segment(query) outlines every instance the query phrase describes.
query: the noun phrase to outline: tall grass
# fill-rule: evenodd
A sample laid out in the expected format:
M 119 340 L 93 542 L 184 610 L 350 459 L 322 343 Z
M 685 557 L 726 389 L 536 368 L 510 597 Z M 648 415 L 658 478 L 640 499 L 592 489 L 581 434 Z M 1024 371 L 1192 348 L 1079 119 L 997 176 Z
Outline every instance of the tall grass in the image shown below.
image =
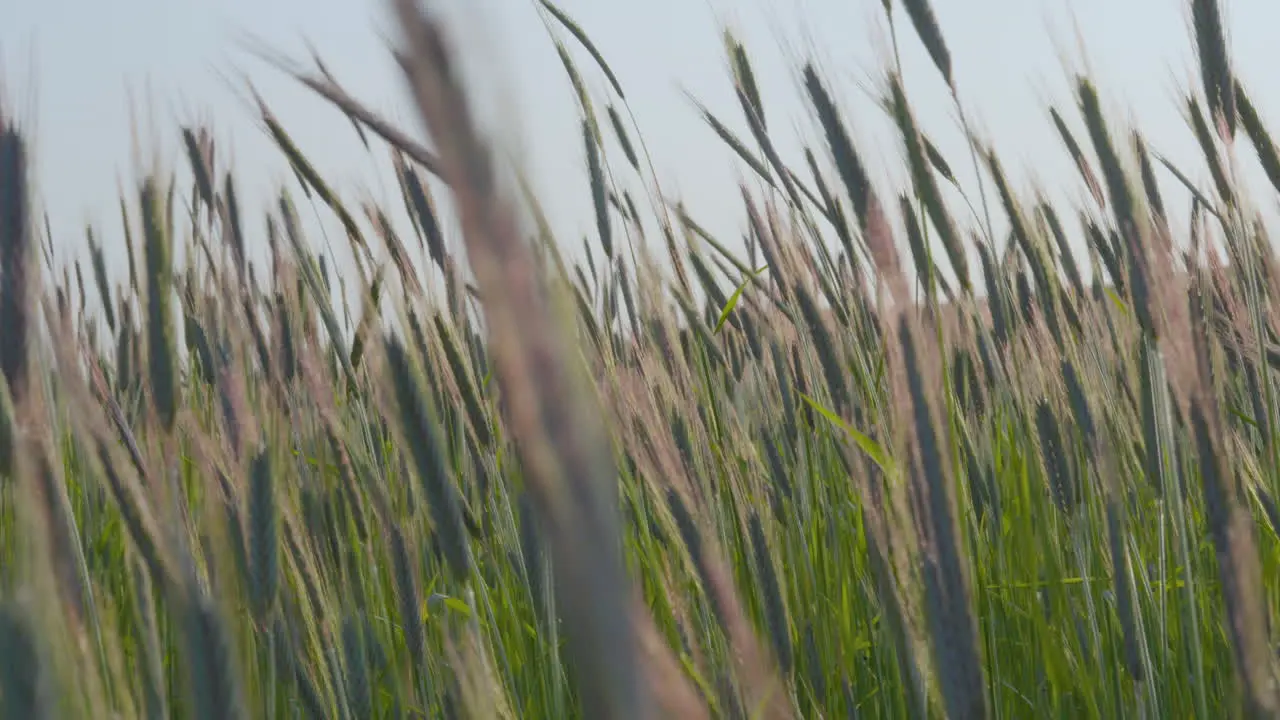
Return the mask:
M 1216 1 L 1191 1 L 1204 87 L 1187 89 L 1188 120 L 1216 189 L 1207 193 L 1104 107 L 1093 78 L 1076 77 L 1074 102 L 1047 111 L 1082 186 L 1080 206 L 1053 206 L 1043 188 L 1016 188 L 995 149 L 970 136 L 985 214 L 1004 212 L 1009 238 L 966 227 L 947 205 L 942 180 L 968 198 L 939 149 L 921 132 L 900 75 L 890 71 L 881 106 L 901 134 L 906 187 L 876 187 L 851 136 L 857 123 L 812 63 L 802 67 L 803 89 L 821 129 L 796 171 L 780 151 L 745 46 L 725 37 L 746 132 L 701 108 L 704 120 L 762 184 L 742 187 L 746 257 L 698 224 L 695 210 L 662 197 L 623 87 L 586 30 L 548 0 L 546 19 L 577 92 L 595 232 L 575 262 L 541 217 L 538 188 L 511 182 L 473 118 L 446 28 L 409 0 L 397 0 L 399 66 L 432 148 L 373 113 L 325 73 L 279 64 L 353 121 L 371 150 L 391 157 L 407 216 L 367 201 L 354 214 L 259 97 L 260 118 L 311 203 L 346 234 L 356 259 L 340 274 L 300 224 L 293 193 L 282 187 L 265 218 L 251 219 L 208 131 L 182 127 L 190 188 L 155 169 L 119 201 L 130 256 L 128 284 L 113 285 L 92 227 L 88 275 L 52 263 L 34 215 L 24 129 L 0 116 L 0 706 L 6 717 L 357 718 L 1276 717 L 1280 558 L 1277 273 L 1265 226 L 1244 203 L 1236 118 L 1273 184 L 1280 172 L 1268 126 L 1233 74 Z M 903 8 L 953 95 L 958 92 L 944 33 L 926 0 L 903 0 Z M 1167 215 L 1157 178 L 1167 172 L 1196 208 L 1189 228 Z M 607 92 L 591 97 L 584 72 L 604 73 Z M 269 267 L 253 264 L 255 242 L 269 249 Z M 602 133 L 594 107 L 606 107 L 612 134 Z M 634 197 L 620 177 L 652 189 Z M 447 194 L 458 230 L 442 218 Z M 338 284 L 358 302 L 340 307 Z

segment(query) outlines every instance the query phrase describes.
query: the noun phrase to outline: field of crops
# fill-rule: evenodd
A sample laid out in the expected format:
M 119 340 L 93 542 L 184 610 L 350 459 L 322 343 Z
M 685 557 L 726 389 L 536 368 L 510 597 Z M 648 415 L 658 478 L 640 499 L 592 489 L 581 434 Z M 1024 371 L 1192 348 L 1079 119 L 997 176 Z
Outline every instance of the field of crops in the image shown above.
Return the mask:
M 321 71 L 292 70 L 393 161 L 404 207 L 356 206 L 333 191 L 261 99 L 260 120 L 296 173 L 264 217 L 244 217 L 233 170 L 203 127 L 181 128 L 187 164 L 142 176 L 120 199 L 130 272 L 113 280 L 91 228 L 89 256 L 57 264 L 28 179 L 29 137 L 0 115 L 0 717 L 7 718 L 854 718 L 1254 718 L 1279 716 L 1280 535 L 1279 265 L 1251 195 L 1271 204 L 1280 190 L 1280 154 L 1231 65 L 1217 0 L 1188 0 L 1202 82 L 1183 91 L 1204 166 L 1180 169 L 1148 149 L 1140 132 L 1107 115 L 1089 76 L 1047 114 L 1078 172 L 1079 206 L 1059 206 L 1010 184 L 997 154 L 975 137 L 966 156 L 946 158 L 922 132 L 891 60 L 879 109 L 894 118 L 909 183 L 896 189 L 872 184 L 835 89 L 811 66 L 799 68 L 818 134 L 802 159 L 780 155 L 745 47 L 726 43 L 742 116 L 704 119 L 743 164 L 741 253 L 703 228 L 684 205 L 615 190 L 625 172 L 652 181 L 650 158 L 602 47 L 548 0 L 543 1 L 579 99 L 596 223 L 587 251 L 571 259 L 537 209 L 542 190 L 510 179 L 473 121 L 447 29 L 409 0 L 396 0 L 400 67 L 431 143 L 383 120 Z M 898 42 L 920 42 L 952 88 L 948 48 L 926 0 L 884 0 Z M 346 237 L 356 261 L 339 270 L 298 217 L 304 204 Z M 1244 189 L 1238 168 L 1259 160 L 1270 185 Z M 1191 218 L 1169 215 L 1160 191 L 1191 197 Z M 952 166 L 980 167 L 983 187 L 958 187 Z M 583 73 L 606 77 L 612 93 L 588 95 Z

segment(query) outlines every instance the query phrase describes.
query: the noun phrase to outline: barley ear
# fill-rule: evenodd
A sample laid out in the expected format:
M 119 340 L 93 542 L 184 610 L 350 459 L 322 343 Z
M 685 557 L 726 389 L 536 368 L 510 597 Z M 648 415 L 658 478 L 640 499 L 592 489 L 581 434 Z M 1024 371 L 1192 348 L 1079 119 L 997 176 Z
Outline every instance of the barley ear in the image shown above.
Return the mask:
M 175 423 L 180 402 L 179 394 L 177 349 L 174 335 L 172 303 L 173 282 L 171 248 L 153 178 L 149 177 L 143 183 L 140 195 L 143 217 L 147 272 L 149 378 L 153 405 L 158 417 L 166 431 L 171 431 Z
M 1246 717 L 1275 717 L 1280 710 L 1276 689 L 1277 681 L 1274 654 L 1267 641 L 1267 615 L 1253 520 L 1239 507 L 1239 480 L 1234 476 L 1226 447 L 1221 440 L 1211 398 L 1208 409 L 1199 402 L 1192 403 L 1191 418 L 1199 456 L 1206 512 L 1206 523 L 1216 551 L 1226 613 L 1225 619 L 1235 661 L 1235 674 L 1243 686 L 1242 699 Z
M 1260 116 L 1241 83 L 1237 80 L 1236 89 L 1236 102 L 1241 122 L 1258 156 L 1264 170 L 1273 187 L 1280 191 L 1280 153 L 1265 126 Z
M 17 452 L 20 431 L 12 398 L 7 382 L 0 376 L 0 481 L 11 481 L 15 478 L 17 459 Z
M 275 481 L 269 449 L 263 448 L 252 462 L 249 497 L 250 501 L 249 514 L 250 529 L 249 544 L 252 559 L 250 565 L 252 580 L 251 595 L 255 612 L 260 622 L 264 621 L 275 606 L 280 585 L 279 545 L 277 523 L 278 512 L 274 495 Z
M 1191 0 L 1193 25 L 1204 89 L 1213 121 L 1227 141 L 1235 135 L 1236 121 L 1236 111 L 1234 85 L 1219 0 Z
M 583 130 L 591 189 L 595 210 L 599 240 L 607 257 L 612 260 L 614 256 L 614 248 L 607 199 L 607 189 L 605 184 L 604 171 L 600 154 L 600 148 L 589 124 L 584 120 Z
M 906 149 L 914 187 L 936 229 L 956 275 L 966 293 L 971 291 L 970 272 L 961 237 L 950 213 L 947 209 L 926 154 L 919 129 L 910 107 L 900 78 L 895 74 L 890 79 L 892 98 L 895 117 Z
M 939 23 L 928 0 L 902 0 L 903 5 L 928 53 L 949 87 L 954 91 L 955 87 L 952 71 L 951 57 L 943 37 Z
M 28 152 L 25 139 L 17 127 L 0 113 L 0 328 L 4 328 L 4 341 L 0 345 L 0 371 L 6 380 L 14 403 L 21 406 L 26 390 L 31 337 L 35 332 L 32 316 L 38 273 L 34 265 L 35 237 L 32 226 L 28 179 Z
M 472 568 L 472 559 L 463 521 L 462 502 L 456 486 L 449 476 L 437 425 L 425 403 L 427 402 L 408 352 L 397 338 L 388 337 L 386 343 L 388 367 L 392 379 L 404 434 L 429 503 L 436 531 L 441 541 L 450 570 L 460 579 L 468 577 Z

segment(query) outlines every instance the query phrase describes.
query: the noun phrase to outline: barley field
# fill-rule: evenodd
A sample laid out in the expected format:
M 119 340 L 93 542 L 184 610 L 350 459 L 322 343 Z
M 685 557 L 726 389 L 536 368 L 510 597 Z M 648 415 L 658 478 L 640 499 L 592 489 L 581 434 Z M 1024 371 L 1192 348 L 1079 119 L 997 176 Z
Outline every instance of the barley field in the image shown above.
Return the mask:
M 727 143 L 743 166 L 741 252 L 697 223 L 695 208 L 616 190 L 612 178 L 653 168 L 619 84 L 586 28 L 543 0 L 578 97 L 596 224 L 586 252 L 571 260 L 538 210 L 543 193 L 503 167 L 475 121 L 448 27 L 410 0 L 394 0 L 397 60 L 430 143 L 378 116 L 321 69 L 278 64 L 352 121 L 374 152 L 392 159 L 403 208 L 340 198 L 259 97 L 260 121 L 295 173 L 262 217 L 245 217 L 233 170 L 205 127 L 179 127 L 186 165 L 141 173 L 119 198 L 129 273 L 113 280 L 91 227 L 89 255 L 57 263 L 29 181 L 30 136 L 9 114 L 0 122 L 0 718 L 578 718 L 610 720 L 673 718 L 1277 718 L 1280 509 L 1280 269 L 1261 212 L 1280 193 L 1280 153 L 1232 66 L 1217 0 L 1188 0 L 1201 81 L 1183 89 L 1204 166 L 1179 168 L 1148 148 L 1140 130 L 1106 114 L 1090 76 L 1046 112 L 1075 168 L 1076 205 L 1012 185 L 996 152 L 972 134 L 968 155 L 946 158 L 921 130 L 892 59 L 885 64 L 879 108 L 897 125 L 905 185 L 873 184 L 834 86 L 811 65 L 797 69 L 818 133 L 801 159 L 779 154 L 746 46 L 725 43 L 742 117 L 705 116 L 710 141 Z M 927 0 L 884 0 L 898 42 L 920 42 L 951 89 L 951 55 Z M 355 260 L 338 268 L 299 217 L 314 208 L 345 236 Z M 1238 165 L 1259 160 L 1269 185 L 1245 188 Z M 1161 190 L 1190 197 L 1190 218 L 1168 214 Z M 981 187 L 960 187 L 951 168 L 980 168 Z M 606 77 L 610 93 L 587 93 L 584 74 Z

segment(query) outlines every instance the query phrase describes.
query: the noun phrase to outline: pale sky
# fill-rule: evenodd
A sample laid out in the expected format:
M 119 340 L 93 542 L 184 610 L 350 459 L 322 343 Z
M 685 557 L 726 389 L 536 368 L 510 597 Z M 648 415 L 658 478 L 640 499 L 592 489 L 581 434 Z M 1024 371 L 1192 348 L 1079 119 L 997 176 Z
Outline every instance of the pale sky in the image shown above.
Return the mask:
M 185 173 L 178 125 L 201 118 L 212 119 L 223 169 L 231 152 L 241 196 L 260 209 L 284 181 L 299 202 L 302 194 L 244 100 L 243 77 L 250 78 L 305 153 L 352 205 L 366 192 L 398 209 L 401 204 L 380 143 L 373 162 L 340 112 L 244 51 L 239 41 L 248 34 L 305 63 L 310 42 L 348 91 L 417 134 L 419 128 L 384 40 L 395 35 L 382 0 L 113 0 L 0 0 L 0 78 L 6 103 L 35 130 L 37 178 L 60 252 L 80 252 L 88 220 L 117 252 L 113 269 L 122 269 L 116 178 L 132 193 L 130 109 L 141 108 L 165 159 Z M 900 142 L 866 90 L 877 86 L 890 46 L 880 0 L 560 0 L 559 4 L 594 39 L 620 80 L 667 194 L 684 198 L 693 215 L 735 248 L 744 226 L 737 183 L 748 172 L 698 118 L 684 91 L 698 98 L 745 139 L 749 135 L 734 96 L 721 38 L 726 25 L 747 45 L 784 160 L 806 176 L 799 138 L 822 149 L 798 90 L 797 73 L 807 59 L 817 61 L 859 141 L 859 149 L 881 177 L 880 193 L 891 198 L 905 186 L 887 170 L 900 164 Z M 1062 108 L 1083 144 L 1088 140 L 1070 94 L 1069 73 L 1088 64 L 1112 113 L 1139 122 L 1152 149 L 1173 158 L 1208 188 L 1208 174 L 1180 112 L 1182 89 L 1198 83 L 1186 0 L 932 0 L 951 53 L 961 97 L 982 135 L 995 140 L 1007 169 L 1025 190 L 1033 178 L 1077 196 L 1083 189 L 1047 116 L 1047 100 Z M 516 146 L 558 233 L 573 253 L 594 226 L 577 105 L 544 21 L 570 49 L 601 116 L 613 94 L 587 54 L 531 0 L 435 0 L 434 5 L 447 11 L 466 62 L 483 82 L 475 87 L 487 124 Z M 1234 61 L 1269 126 L 1280 132 L 1280 92 L 1268 81 L 1280 55 L 1274 45 L 1280 5 L 1272 0 L 1227 0 L 1225 9 Z M 918 117 L 965 182 L 973 173 L 951 102 L 899 4 L 895 1 L 906 83 Z M 640 200 L 641 190 L 616 143 L 606 141 L 617 179 Z M 1170 207 L 1187 207 L 1186 193 L 1158 168 Z M 263 240 L 261 214 L 245 220 L 251 239 Z M 1273 210 L 1275 196 L 1258 184 L 1254 194 Z M 953 211 L 967 222 L 962 204 Z

